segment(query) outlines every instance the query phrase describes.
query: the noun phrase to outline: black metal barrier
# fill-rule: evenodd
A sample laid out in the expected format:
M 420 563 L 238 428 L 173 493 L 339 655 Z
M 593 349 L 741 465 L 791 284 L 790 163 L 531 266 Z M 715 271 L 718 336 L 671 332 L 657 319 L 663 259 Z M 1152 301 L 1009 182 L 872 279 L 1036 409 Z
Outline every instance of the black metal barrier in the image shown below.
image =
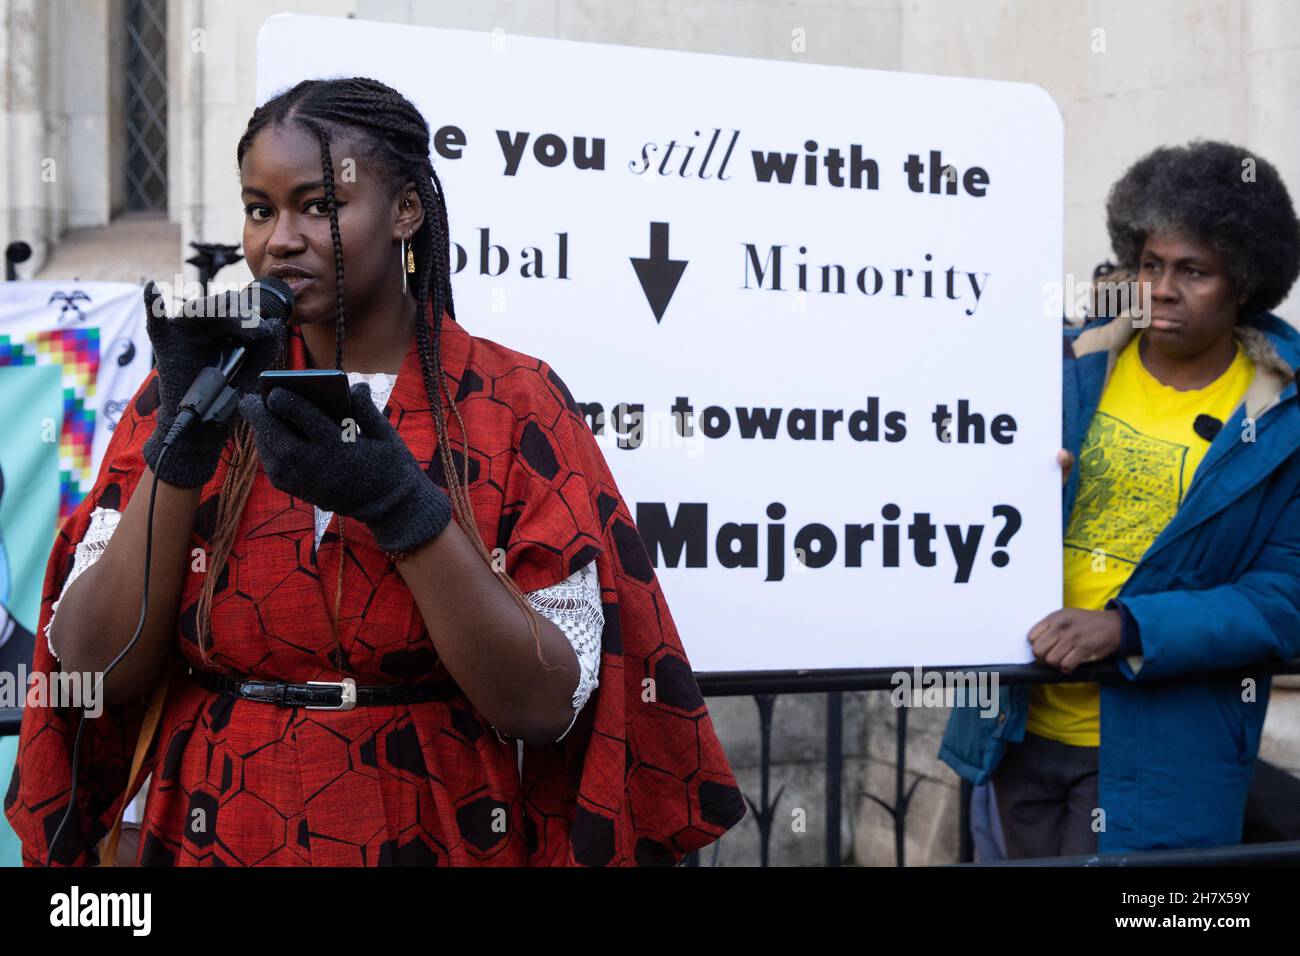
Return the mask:
M 758 709 L 760 733 L 760 800 L 745 797 L 760 833 L 760 865 L 768 866 L 772 826 L 780 794 L 770 797 L 772 715 L 777 697 L 783 693 L 827 693 L 825 865 L 838 867 L 842 860 L 840 837 L 843 780 L 842 717 L 844 692 L 894 690 L 900 673 L 913 674 L 917 668 L 897 667 L 853 670 L 771 671 L 696 674 L 697 681 L 704 696 L 754 695 Z M 1274 863 L 1300 863 L 1300 840 L 1226 847 L 1182 849 L 1008 861 L 990 865 L 1110 866 L 1227 865 Z M 999 685 L 1090 682 L 1129 683 L 1114 661 L 1081 665 L 1068 675 L 1040 663 L 979 667 L 955 665 L 919 668 L 922 675 L 934 672 L 998 675 Z M 918 780 L 909 789 L 905 784 L 908 707 L 899 707 L 895 735 L 896 756 L 893 803 L 865 794 L 890 813 L 894 820 L 896 866 L 904 866 L 907 811 Z M 1234 679 L 1300 673 L 1299 660 L 1267 661 L 1245 668 L 1169 677 L 1149 684 L 1208 679 Z M 969 827 L 970 783 L 961 780 L 959 859 L 966 865 L 974 858 Z M 22 710 L 0 707 L 0 737 L 19 734 Z M 699 852 L 689 855 L 684 865 L 699 865 Z
M 839 866 L 842 860 L 840 837 L 843 762 L 842 745 L 842 692 L 895 690 L 899 674 L 912 675 L 918 668 L 900 667 L 853 670 L 771 671 L 696 674 L 698 683 L 705 696 L 753 695 L 758 705 L 760 722 L 760 800 L 756 803 L 746 796 L 760 833 L 760 865 L 768 865 L 772 824 L 780 795 L 769 801 L 771 724 L 776 697 L 783 693 L 827 693 L 827 716 L 825 866 Z M 973 667 L 960 665 L 920 667 L 921 675 L 937 672 L 997 675 L 999 685 L 1093 682 L 1102 683 L 1131 683 L 1114 660 L 1081 665 L 1068 675 L 1041 663 Z M 908 707 L 899 707 L 895 735 L 895 784 L 892 804 L 870 794 L 863 794 L 889 812 L 895 824 L 895 866 L 904 866 L 907 810 L 919 778 L 908 789 L 905 778 Z M 1148 852 L 1160 859 L 1169 853 L 1180 853 L 1179 865 L 1229 865 L 1238 858 L 1260 862 L 1295 862 L 1295 847 L 1288 842 L 1222 848 Z M 1300 673 L 1300 659 L 1288 661 L 1265 661 L 1248 667 L 1141 681 L 1150 684 L 1209 679 L 1235 679 Z M 972 785 L 962 778 L 960 787 L 959 860 L 968 865 L 973 859 L 973 841 L 968 827 Z M 1100 855 L 1075 858 L 1052 858 L 1052 865 L 1138 865 L 1148 854 L 1135 852 L 1114 856 L 1126 862 L 1109 862 Z M 686 865 L 699 865 L 698 853 L 688 858 Z M 1140 865 L 1172 865 L 1158 862 Z

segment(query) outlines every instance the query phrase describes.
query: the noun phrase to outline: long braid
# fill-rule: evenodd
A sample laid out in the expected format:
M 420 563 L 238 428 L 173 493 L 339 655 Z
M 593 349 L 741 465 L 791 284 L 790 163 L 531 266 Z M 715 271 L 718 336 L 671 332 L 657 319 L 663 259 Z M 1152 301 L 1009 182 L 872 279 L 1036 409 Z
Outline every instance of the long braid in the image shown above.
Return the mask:
M 469 440 L 465 423 L 448 388 L 440 356 L 443 313 L 456 320 L 450 277 L 448 217 L 442 187 L 429 159 L 429 125 L 406 97 L 375 79 L 357 77 L 346 79 L 304 80 L 256 108 L 237 147 L 237 162 L 241 161 L 259 131 L 269 126 L 300 121 L 314 131 L 321 144 L 321 157 L 336 265 L 336 367 L 341 369 L 345 324 L 343 293 L 343 252 L 338 224 L 329 130 L 342 127 L 359 134 L 359 142 L 393 175 L 389 196 L 395 196 L 405 181 L 413 180 L 426 216 L 411 244 L 416 261 L 417 347 L 423 380 L 435 426 L 439 456 L 455 518 L 481 558 L 496 571 L 495 560 L 483 541 L 468 493 Z M 246 436 L 248 453 L 235 459 L 223 485 L 217 535 L 232 538 L 258 466 L 250 430 Z M 525 616 L 539 659 L 547 669 L 557 669 L 543 658 L 537 616 L 511 576 L 502 572 L 501 580 Z M 456 473 L 444 407 L 450 406 L 461 432 L 463 472 Z M 212 588 L 219 562 L 212 567 L 204 586 L 210 606 Z M 336 596 L 336 626 L 345 551 L 341 546 L 339 587 Z M 429 333 L 428 320 L 432 310 L 433 332 Z
M 316 134 L 320 144 L 324 187 L 329 214 L 336 279 L 335 356 L 335 369 L 342 370 L 343 346 L 345 335 L 344 284 L 344 265 L 338 217 L 333 163 L 326 131 L 319 124 L 304 120 L 305 124 Z M 332 619 L 335 643 L 335 664 L 341 671 L 344 667 L 345 660 L 339 631 L 342 605 L 344 574 L 347 552 L 344 515 L 336 515 L 339 527 L 339 562 Z
M 442 254 L 435 264 L 439 271 L 439 282 L 445 283 L 447 298 L 447 311 L 454 320 L 455 314 L 450 277 L 449 254 L 449 241 L 444 236 Z M 442 188 L 440 181 L 435 171 L 430 163 L 428 171 L 434 185 L 439 215 L 442 223 L 449 224 L 449 220 Z
M 440 182 L 431 164 L 428 171 L 435 187 L 435 195 L 441 228 L 433 230 L 434 247 L 432 256 L 436 282 L 446 290 L 446 308 L 449 315 L 455 318 L 450 278 L 448 220 Z M 431 360 L 436 372 L 437 395 L 445 396 L 459 424 L 464 441 L 468 444 L 467 430 L 458 407 L 447 389 L 440 355 L 441 327 L 441 322 L 436 326 Z M 428 203 L 427 186 L 421 181 L 420 186 L 421 203 Z M 467 454 L 464 458 L 463 485 L 469 486 Z
M 214 599 L 216 583 L 232 549 L 238 525 L 256 476 L 258 460 L 255 440 L 251 427 L 241 419 L 234 429 L 230 460 L 218 498 L 216 518 L 207 561 L 208 567 L 197 603 L 196 614 L 197 641 L 200 654 L 205 663 L 212 663 L 207 652 L 210 635 L 211 610 Z M 284 367 L 284 348 L 280 349 L 272 364 L 273 368 L 279 369 Z
M 440 218 L 436 224 L 431 221 L 431 215 L 437 207 L 428 200 L 429 185 L 423 180 L 417 180 L 416 189 L 427 215 L 420 231 L 429 233 L 427 264 L 417 285 L 417 347 L 425 386 L 433 413 L 438 447 L 450 498 L 457 521 L 482 559 L 495 569 L 493 558 L 481 537 L 466 490 L 468 486 L 469 443 L 466 427 L 453 398 L 446 390 L 440 351 L 442 323 L 440 283 L 436 281 L 438 261 L 445 260 L 446 220 Z M 502 574 L 502 578 L 513 598 L 523 611 L 534 643 L 537 658 L 547 670 L 558 669 L 558 665 L 549 665 L 543 656 L 537 618 L 526 598 L 508 575 Z M 457 419 L 462 437 L 463 480 L 456 473 L 442 400 L 444 394 Z M 425 316 L 425 302 L 433 285 L 434 329 L 431 343 Z M 451 289 L 448 280 L 444 288 Z
M 337 208 L 334 171 L 327 133 L 320 125 L 309 121 L 304 121 L 319 139 L 323 172 L 322 176 L 328 209 L 335 264 L 336 317 L 335 322 L 335 369 L 343 370 L 343 347 L 345 335 L 344 268 Z

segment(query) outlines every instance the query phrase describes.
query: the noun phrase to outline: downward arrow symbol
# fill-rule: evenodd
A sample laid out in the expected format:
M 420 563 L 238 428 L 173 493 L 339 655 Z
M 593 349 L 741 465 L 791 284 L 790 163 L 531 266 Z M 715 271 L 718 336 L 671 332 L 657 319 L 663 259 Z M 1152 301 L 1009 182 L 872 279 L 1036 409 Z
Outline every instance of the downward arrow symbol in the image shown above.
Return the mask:
M 669 236 L 669 222 L 652 222 L 650 233 L 650 255 L 646 258 L 630 258 L 648 303 L 658 323 L 662 319 L 687 265 L 688 260 L 676 260 L 668 258 Z

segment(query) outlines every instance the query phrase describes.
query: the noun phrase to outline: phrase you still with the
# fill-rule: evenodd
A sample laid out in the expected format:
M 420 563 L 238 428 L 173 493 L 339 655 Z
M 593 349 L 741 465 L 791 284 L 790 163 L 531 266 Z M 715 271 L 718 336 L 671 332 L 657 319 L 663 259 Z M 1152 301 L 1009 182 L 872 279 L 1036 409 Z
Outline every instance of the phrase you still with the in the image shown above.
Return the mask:
M 881 163 L 867 154 L 861 144 L 825 146 L 810 138 L 796 151 L 751 148 L 747 150 L 755 183 L 833 187 L 875 191 L 880 189 Z M 744 151 L 735 156 L 742 132 L 715 127 L 708 131 L 694 130 L 689 136 L 642 143 L 638 157 L 625 162 L 629 173 L 727 182 L 735 177 L 728 168 L 740 168 Z M 502 162 L 501 175 L 514 177 L 526 168 L 553 169 L 568 165 L 575 169 L 603 172 L 607 169 L 607 142 L 606 137 L 497 129 L 494 134 Z M 908 154 L 901 164 L 902 180 L 912 193 L 986 198 L 991 176 L 984 166 L 972 164 L 960 168 L 944 160 L 940 148 Z M 461 160 L 470 145 L 467 133 L 457 125 L 441 125 L 432 136 L 433 149 L 442 159 Z

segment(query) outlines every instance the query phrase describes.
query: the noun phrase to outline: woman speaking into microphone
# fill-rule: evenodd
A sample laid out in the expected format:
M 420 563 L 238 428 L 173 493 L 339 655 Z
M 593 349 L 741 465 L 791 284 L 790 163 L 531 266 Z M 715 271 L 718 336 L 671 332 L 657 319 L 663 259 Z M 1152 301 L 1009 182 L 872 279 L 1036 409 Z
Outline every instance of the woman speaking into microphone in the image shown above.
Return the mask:
M 372 79 L 306 80 L 256 108 L 236 149 L 245 213 L 243 251 L 254 277 L 283 279 L 296 297 L 290 324 L 169 319 L 149 301 L 156 364 L 114 433 L 95 487 L 61 529 L 47 567 L 34 670 L 101 671 L 141 634 L 103 682 L 103 715 L 28 705 L 6 810 L 29 865 L 113 863 L 121 809 L 148 778 L 136 863 L 144 865 L 669 865 L 717 838 L 744 815 L 743 803 L 631 514 L 573 397 L 548 364 L 471 334 L 457 322 L 450 283 L 448 220 L 424 118 L 402 94 Z M 160 455 L 182 395 L 234 340 L 246 348 L 233 384 L 240 401 L 228 423 L 193 426 Z M 341 418 L 296 389 L 259 386 L 263 370 L 346 372 L 351 411 Z M 148 501 L 156 477 L 147 613 L 141 624 Z M 85 727 L 73 786 L 74 739 L 80 719 Z

